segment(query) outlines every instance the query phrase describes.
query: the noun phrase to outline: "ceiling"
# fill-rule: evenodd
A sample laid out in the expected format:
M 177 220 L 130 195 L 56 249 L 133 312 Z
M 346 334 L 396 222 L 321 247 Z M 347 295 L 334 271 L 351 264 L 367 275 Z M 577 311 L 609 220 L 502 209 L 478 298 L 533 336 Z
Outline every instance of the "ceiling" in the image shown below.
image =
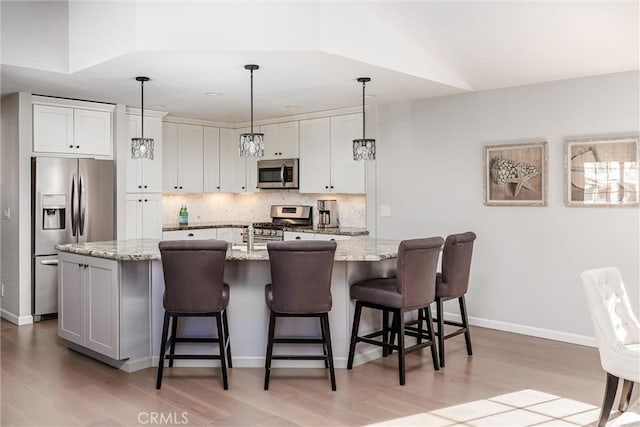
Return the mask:
M 249 121 L 249 73 L 242 66 L 253 62 L 262 68 L 254 73 L 254 103 L 256 120 L 360 105 L 362 88 L 355 78 L 370 75 L 367 103 L 383 104 L 549 81 L 639 69 L 639 35 L 638 2 L 398 2 L 198 2 L 2 2 L 2 43 L 1 94 L 19 91 L 140 106 L 139 85 L 133 78 L 145 74 L 152 79 L 145 87 L 145 107 L 167 111 L 176 116 L 232 123 Z M 221 93 L 211 97 L 205 92 Z

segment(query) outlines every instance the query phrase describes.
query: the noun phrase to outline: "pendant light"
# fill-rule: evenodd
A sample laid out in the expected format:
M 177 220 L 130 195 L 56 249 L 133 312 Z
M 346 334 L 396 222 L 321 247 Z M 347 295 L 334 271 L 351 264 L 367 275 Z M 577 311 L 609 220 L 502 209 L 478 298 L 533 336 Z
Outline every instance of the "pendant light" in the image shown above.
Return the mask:
M 376 160 L 376 152 L 375 139 L 367 139 L 365 135 L 365 84 L 371 80 L 369 77 L 361 77 L 356 80 L 362 83 L 362 139 L 353 139 L 353 160 Z
M 134 78 L 141 83 L 141 138 L 132 138 L 131 143 L 131 156 L 133 159 L 144 158 L 153 160 L 154 154 L 154 138 L 144 138 L 144 82 L 149 81 L 149 77 L 139 76 Z
M 264 134 L 260 133 L 254 133 L 253 128 L 253 71 L 259 69 L 259 65 L 249 64 L 244 66 L 245 69 L 250 71 L 251 79 L 251 122 L 250 133 L 245 133 L 240 135 L 240 144 L 239 148 L 241 157 L 262 157 L 264 154 Z

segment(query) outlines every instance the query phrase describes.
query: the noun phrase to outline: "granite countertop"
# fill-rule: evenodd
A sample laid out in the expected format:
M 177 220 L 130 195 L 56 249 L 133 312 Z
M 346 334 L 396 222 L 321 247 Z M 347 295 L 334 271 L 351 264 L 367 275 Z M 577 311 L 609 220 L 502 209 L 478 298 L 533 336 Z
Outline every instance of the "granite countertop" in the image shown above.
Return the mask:
M 215 222 L 198 222 L 190 223 L 185 226 L 181 226 L 177 224 L 164 224 L 162 227 L 162 231 L 168 231 L 189 230 L 198 229 L 221 228 L 244 228 L 249 226 L 249 222 L 243 221 L 217 221 Z
M 244 228 L 249 226 L 250 222 L 238 221 L 220 221 L 216 222 L 212 222 L 190 223 L 189 225 L 183 226 L 172 224 L 163 225 L 162 230 L 164 232 L 169 231 L 190 230 L 216 228 Z M 311 228 L 307 227 L 297 227 L 285 227 L 284 231 L 303 233 L 316 233 L 336 235 L 361 236 L 365 236 L 370 233 L 364 228 L 347 227 L 327 228 L 323 228 L 315 227 Z
M 348 227 L 323 228 L 317 227 L 310 228 L 306 227 L 286 227 L 283 231 L 288 231 L 302 233 L 315 233 L 335 235 L 361 236 L 365 236 L 369 234 L 368 230 L 364 228 Z
M 111 241 L 58 245 L 54 246 L 58 251 L 109 259 L 120 261 L 139 261 L 160 260 L 160 253 L 158 247 L 159 240 L 136 239 L 138 240 Z M 400 240 L 392 240 L 368 238 L 338 241 L 335 257 L 335 261 L 380 261 L 397 257 Z M 268 260 L 268 253 L 265 246 L 256 245 L 256 249 L 250 252 L 246 252 L 246 245 L 230 245 L 226 259 L 233 261 L 245 261 L 249 260 L 264 261 Z

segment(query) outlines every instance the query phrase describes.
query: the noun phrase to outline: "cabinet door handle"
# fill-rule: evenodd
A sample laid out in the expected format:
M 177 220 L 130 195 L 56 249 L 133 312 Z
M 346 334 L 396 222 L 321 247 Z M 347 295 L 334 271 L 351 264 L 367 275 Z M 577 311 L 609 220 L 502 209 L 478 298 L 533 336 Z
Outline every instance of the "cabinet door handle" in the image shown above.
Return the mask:
M 335 239 L 333 238 L 331 238 L 330 241 L 335 241 Z
M 189 237 L 194 237 L 194 234 L 193 233 L 189 233 L 188 236 Z
M 297 240 L 301 240 L 301 237 L 300 236 L 296 236 L 295 239 Z

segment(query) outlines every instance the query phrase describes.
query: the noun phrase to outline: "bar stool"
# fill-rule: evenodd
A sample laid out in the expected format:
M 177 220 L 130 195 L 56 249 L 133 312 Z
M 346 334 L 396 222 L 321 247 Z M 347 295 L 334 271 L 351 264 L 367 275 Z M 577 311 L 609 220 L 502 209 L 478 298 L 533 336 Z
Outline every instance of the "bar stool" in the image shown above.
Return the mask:
M 352 370 L 355 348 L 359 341 L 383 347 L 383 357 L 395 348 L 398 352 L 399 380 L 400 386 L 405 384 L 405 354 L 428 346 L 431 347 L 432 358 L 435 371 L 439 369 L 437 355 L 434 343 L 429 305 L 434 301 L 437 264 L 440 250 L 444 240 L 441 236 L 422 239 L 404 240 L 399 244 L 397 264 L 397 276 L 392 278 L 375 278 L 356 283 L 351 286 L 350 295 L 356 302 L 349 352 L 347 369 Z M 409 311 L 418 310 L 424 308 L 427 313 L 427 332 L 419 331 L 419 342 L 412 346 L 405 348 L 405 325 L 404 314 Z M 363 336 L 357 336 L 363 306 L 383 311 L 383 329 Z M 393 313 L 394 319 L 392 328 L 398 335 L 398 346 L 388 340 L 388 313 Z M 382 336 L 382 341 L 372 339 Z
M 271 242 L 267 245 L 271 270 L 271 283 L 265 286 L 266 305 L 270 310 L 270 317 L 265 364 L 264 390 L 268 390 L 272 360 L 284 359 L 289 360 L 325 360 L 325 366 L 330 372 L 331 387 L 334 392 L 336 387 L 328 314 L 332 306 L 331 289 L 331 280 L 336 244 L 332 241 L 288 241 L 286 242 Z M 292 338 L 274 337 L 277 317 L 316 317 L 320 319 L 321 338 Z M 323 355 L 273 355 L 273 345 L 278 343 L 295 344 L 323 344 Z
M 161 388 L 165 358 L 169 360 L 169 367 L 173 367 L 173 360 L 178 359 L 197 359 L 220 360 L 221 364 L 223 385 L 224 389 L 228 390 L 227 365 L 232 368 L 231 352 L 227 314 L 227 308 L 229 301 L 229 285 L 223 282 L 225 261 L 228 243 L 224 241 L 214 240 L 186 240 L 184 241 L 163 241 L 159 243 L 162 262 L 165 286 L 163 305 L 165 310 L 157 377 L 156 389 Z M 177 336 L 178 321 L 179 317 L 215 317 L 217 326 L 217 338 L 209 337 L 190 338 Z M 176 343 L 218 343 L 219 354 L 175 354 Z M 171 338 L 167 339 L 170 320 L 172 324 Z M 170 354 L 165 354 L 168 346 Z
M 440 361 L 440 366 L 445 367 L 445 340 L 464 333 L 467 352 L 468 355 L 472 355 L 472 348 L 465 299 L 465 295 L 468 290 L 473 245 L 477 234 L 470 232 L 457 234 L 449 235 L 445 240 L 442 258 L 442 272 L 437 274 L 436 281 L 436 297 L 437 317 L 435 321 L 438 325 L 437 332 Z M 444 320 L 444 314 L 443 303 L 448 300 L 458 299 L 461 318 L 461 322 L 450 320 Z M 452 332 L 445 334 L 444 324 L 458 327 Z

